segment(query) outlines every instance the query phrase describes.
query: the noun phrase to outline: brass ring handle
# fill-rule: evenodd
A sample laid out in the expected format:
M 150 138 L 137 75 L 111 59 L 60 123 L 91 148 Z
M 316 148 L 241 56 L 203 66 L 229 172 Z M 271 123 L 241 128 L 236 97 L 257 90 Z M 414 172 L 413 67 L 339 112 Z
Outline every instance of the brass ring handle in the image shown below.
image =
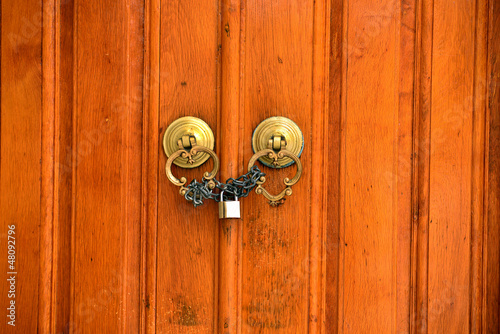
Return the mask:
M 189 152 L 184 149 L 180 149 L 169 156 L 166 165 L 166 170 L 167 178 L 175 185 L 181 187 L 179 191 L 180 195 L 185 195 L 188 188 L 183 186 L 187 183 L 186 177 L 182 177 L 178 179 L 174 176 L 171 170 L 171 167 L 174 161 L 179 157 L 187 159 L 190 164 L 194 163 L 193 157 L 199 152 L 204 152 L 210 155 L 214 161 L 214 165 L 211 172 L 205 172 L 203 176 L 204 180 L 209 180 L 208 185 L 210 189 L 215 189 L 215 183 L 213 180 L 218 172 L 220 165 L 219 160 L 215 152 L 208 148 L 200 145 L 194 144 Z
M 292 186 L 296 184 L 299 180 L 301 176 L 303 168 L 299 158 L 295 154 L 290 151 L 283 149 L 276 153 L 273 149 L 269 148 L 260 151 L 254 154 L 249 161 L 248 166 L 248 170 L 250 170 L 257 160 L 262 157 L 267 156 L 268 158 L 274 160 L 272 164 L 276 167 L 280 166 L 278 159 L 283 159 L 281 158 L 287 157 L 291 158 L 297 165 L 297 170 L 296 174 L 292 179 L 286 178 L 284 179 L 284 183 L 287 187 L 277 195 L 272 195 L 261 185 L 266 181 L 265 177 L 261 177 L 259 181 L 256 182 L 258 185 L 255 190 L 257 194 L 262 194 L 265 198 L 269 200 L 269 204 L 274 207 L 278 206 L 284 202 L 284 196 L 292 196 Z M 271 142 L 269 144 L 271 147 Z

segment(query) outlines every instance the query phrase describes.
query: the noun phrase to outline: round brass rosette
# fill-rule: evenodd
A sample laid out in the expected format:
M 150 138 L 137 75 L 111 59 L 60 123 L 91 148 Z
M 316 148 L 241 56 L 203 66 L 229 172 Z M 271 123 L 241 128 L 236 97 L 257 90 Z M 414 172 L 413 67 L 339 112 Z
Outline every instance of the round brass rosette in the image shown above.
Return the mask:
M 196 117 L 187 116 L 176 120 L 168 126 L 163 138 L 163 147 L 167 157 L 169 157 L 179 150 L 178 141 L 179 139 L 184 138 L 194 137 L 197 146 L 205 147 L 213 151 L 215 142 L 213 132 L 206 122 Z M 192 163 L 188 162 L 187 159 L 174 159 L 173 163 L 178 166 L 184 168 L 193 168 L 198 167 L 204 163 L 209 159 L 210 155 L 204 151 L 199 150 L 198 154 L 192 156 Z M 184 144 L 188 146 L 189 142 Z
M 211 157 L 214 162 L 212 171 L 204 173 L 203 177 L 207 182 L 208 188 L 215 189 L 215 184 L 214 179 L 220 167 L 219 159 L 213 150 L 214 144 L 214 135 L 208 124 L 198 118 L 189 116 L 180 118 L 170 124 L 165 133 L 163 139 L 163 144 L 164 150 L 168 158 L 165 168 L 167 177 L 173 184 L 180 187 L 180 194 L 185 195 L 188 188 L 184 186 L 188 180 L 184 177 L 178 178 L 173 175 L 171 168 L 173 164 L 183 168 L 194 168 L 200 166 Z
M 304 144 L 304 140 L 302 132 L 296 123 L 286 117 L 277 116 L 264 119 L 255 129 L 252 138 L 252 144 L 253 152 L 256 153 L 266 149 L 268 149 L 269 141 L 278 137 L 284 138 L 286 142 L 286 149 L 297 157 L 300 157 Z M 259 157 L 259 161 L 265 165 L 272 168 L 282 168 L 290 166 L 294 163 L 294 159 L 287 155 L 278 158 L 277 165 L 274 160 L 266 155 Z M 275 146 L 274 150 L 278 150 Z
M 298 166 L 296 174 L 292 179 L 286 178 L 283 181 L 286 188 L 276 195 L 272 195 L 262 186 L 266 180 L 263 176 L 256 182 L 258 185 L 255 190 L 257 194 L 261 194 L 268 200 L 271 206 L 278 206 L 284 203 L 284 196 L 292 196 L 292 186 L 298 182 L 302 174 L 303 168 L 299 158 L 303 148 L 303 136 L 301 131 L 295 123 L 287 118 L 283 117 L 271 117 L 259 124 L 255 130 L 252 143 L 255 153 L 249 161 L 248 166 L 249 172 L 257 160 L 266 165 L 273 168 L 281 168 L 289 166 L 294 163 Z

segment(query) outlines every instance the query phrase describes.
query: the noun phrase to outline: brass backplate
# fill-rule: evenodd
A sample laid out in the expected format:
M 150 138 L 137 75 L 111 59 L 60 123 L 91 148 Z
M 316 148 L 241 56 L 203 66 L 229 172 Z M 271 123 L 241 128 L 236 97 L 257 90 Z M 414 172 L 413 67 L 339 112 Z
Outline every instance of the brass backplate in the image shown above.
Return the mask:
M 304 140 L 302 132 L 296 123 L 288 118 L 280 116 L 276 116 L 268 118 L 263 121 L 255 128 L 252 139 L 252 146 L 254 153 L 267 149 L 270 141 L 278 137 L 284 138 L 286 142 L 286 150 L 290 151 L 298 157 L 301 155 L 304 144 Z M 260 162 L 269 167 L 276 168 L 282 168 L 287 167 L 293 164 L 294 160 L 289 157 L 278 158 L 279 166 L 273 165 L 273 159 L 267 156 L 259 157 Z
M 169 157 L 175 152 L 179 150 L 178 141 L 185 136 L 194 136 L 196 140 L 196 144 L 213 150 L 215 141 L 213 132 L 207 123 L 197 117 L 187 116 L 176 120 L 168 126 L 163 138 L 163 145 L 165 153 Z M 193 156 L 194 163 L 190 164 L 187 160 L 180 157 L 173 161 L 174 164 L 183 168 L 194 168 L 200 166 L 210 158 L 209 154 L 202 152 L 200 152 Z M 189 151 L 188 147 L 184 148 Z

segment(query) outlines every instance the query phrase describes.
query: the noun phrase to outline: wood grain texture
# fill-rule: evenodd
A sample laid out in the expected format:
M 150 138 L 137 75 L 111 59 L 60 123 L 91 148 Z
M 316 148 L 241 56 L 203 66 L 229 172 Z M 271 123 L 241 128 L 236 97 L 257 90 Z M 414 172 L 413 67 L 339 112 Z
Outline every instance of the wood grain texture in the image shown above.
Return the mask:
M 125 332 L 138 332 L 140 323 L 140 288 L 138 282 L 140 282 L 141 226 L 141 214 L 142 164 L 141 157 L 143 129 L 143 84 L 144 62 L 144 0 L 128 0 L 126 21 L 128 30 L 127 43 L 127 72 L 128 78 L 125 102 L 128 114 L 122 134 L 125 147 L 121 165 L 126 171 L 122 176 L 121 182 L 125 184 L 121 194 L 124 214 L 123 233 L 125 237 L 122 247 L 124 255 L 123 265 L 121 275 L 124 283 L 122 294 L 121 322 Z
M 338 131 L 339 149 L 338 168 L 339 172 L 338 183 L 338 212 L 337 249 L 334 254 L 338 256 L 337 265 L 337 299 L 335 311 L 336 324 L 331 330 L 338 333 L 343 333 L 344 325 L 344 271 L 345 253 L 343 250 L 345 243 L 344 230 L 345 232 L 345 207 L 344 203 L 345 195 L 345 180 L 346 174 L 345 163 L 346 147 L 345 124 L 347 116 L 347 79 L 348 57 L 348 9 L 348 0 L 342 0 L 342 17 L 343 19 L 341 29 L 341 51 L 342 57 L 339 65 L 340 75 L 339 83 L 340 87 L 339 107 L 340 111 L 338 118 Z M 335 205 L 332 205 L 333 209 L 335 210 Z
M 143 148 L 142 163 L 143 179 L 142 177 L 141 244 L 141 322 L 140 327 L 141 333 L 155 333 L 156 325 L 156 299 L 157 251 L 158 203 L 159 154 L 160 150 L 159 116 L 160 60 L 160 0 L 146 0 L 145 5 L 144 32 L 145 39 L 144 48 L 144 80 L 143 95 L 144 99 L 143 124 L 143 138 L 142 142 Z
M 313 3 L 304 1 L 295 2 L 279 1 L 270 3 L 265 1 L 245 1 L 245 48 L 241 51 L 244 56 L 244 84 L 242 88 L 244 96 L 244 128 L 242 132 L 244 161 L 248 161 L 252 155 L 251 140 L 253 129 L 267 117 L 280 115 L 292 119 L 303 131 L 305 142 L 301 160 L 305 170 L 300 180 L 293 188 L 293 195 L 279 208 L 271 208 L 263 197 L 252 194 L 245 200 L 243 211 L 243 241 L 242 332 L 272 333 L 277 332 L 307 332 L 309 325 L 309 289 L 310 269 L 311 179 L 313 168 L 312 120 L 313 116 L 312 91 L 314 20 Z M 275 193 L 282 190 L 284 177 L 293 177 L 296 167 L 277 170 L 266 168 L 259 164 L 266 174 L 266 188 Z
M 430 114 L 431 110 L 432 54 L 433 1 L 419 1 L 416 11 L 417 15 L 416 21 L 415 100 L 413 128 L 413 187 L 412 192 L 413 218 L 412 245 L 412 307 L 410 320 L 412 331 L 419 333 L 426 333 L 428 328 L 427 313 L 427 299 L 428 293 L 427 286 L 429 234 L 429 170 L 430 148 Z
M 326 136 L 328 141 L 328 146 L 332 148 L 327 155 L 326 168 L 329 172 L 325 184 L 328 190 L 328 205 L 322 210 L 326 212 L 325 230 L 326 228 L 324 260 L 325 264 L 325 278 L 324 293 L 325 305 L 324 324 L 326 333 L 336 333 L 339 326 L 339 304 L 340 300 L 339 281 L 339 234 L 341 219 L 341 196 L 340 185 L 341 175 L 340 171 L 341 165 L 341 115 L 343 110 L 342 105 L 345 89 L 342 85 L 345 71 L 342 70 L 345 65 L 347 58 L 344 54 L 344 33 L 345 21 L 343 0 L 332 1 L 329 14 L 330 24 L 330 36 L 328 92 L 328 104 Z
M 75 3 L 75 58 L 76 74 L 73 79 L 75 92 L 74 100 L 73 147 L 76 157 L 73 163 L 73 232 L 72 254 L 73 258 L 71 319 L 70 330 L 74 332 L 108 332 L 112 331 L 135 332 L 139 327 L 139 280 L 140 174 L 141 166 L 140 153 L 142 94 L 142 41 L 141 37 L 142 15 L 140 2 L 108 2 L 95 3 L 79 2 Z
M 428 288 L 429 206 L 429 176 L 430 154 L 430 125 L 431 103 L 432 65 L 433 21 L 433 0 L 418 2 L 416 20 L 415 95 L 413 130 L 413 176 L 412 203 L 413 207 L 412 254 L 412 297 L 410 322 L 412 331 L 416 333 L 427 333 L 428 325 Z
M 309 299 L 308 332 L 315 333 L 324 333 L 326 327 L 325 312 L 326 260 L 326 218 L 327 210 L 322 209 L 328 206 L 327 196 L 328 192 L 325 186 L 328 182 L 327 163 L 329 154 L 317 155 L 315 163 L 321 171 L 311 175 L 311 204 L 309 254 Z M 327 133 L 328 125 L 329 99 L 330 41 L 330 1 L 316 1 L 313 8 L 313 50 L 312 85 L 312 111 L 311 130 L 311 148 L 313 152 L 319 152 L 329 145 L 329 137 Z
M 483 306 L 482 315 L 483 325 L 482 329 L 484 333 L 500 333 L 500 213 L 500 63 L 499 59 L 500 51 L 500 2 L 493 0 L 488 2 L 488 52 L 487 75 L 487 134 L 486 138 L 487 172 L 486 176 L 487 184 L 485 214 L 486 220 L 483 256 Z
M 238 126 L 244 123 L 244 115 L 240 110 L 242 98 L 240 86 L 242 79 L 242 65 L 240 59 L 241 54 L 240 49 L 243 44 L 241 37 L 244 33 L 241 27 L 241 23 L 244 18 L 245 8 L 241 6 L 241 0 L 220 0 L 221 20 L 219 34 L 221 48 L 220 75 L 219 143 L 218 150 L 221 164 L 220 179 L 224 181 L 230 178 L 236 178 L 243 174 L 244 164 L 242 157 L 242 143 L 239 136 L 240 130 Z M 241 333 L 241 284 L 240 280 L 241 274 L 240 258 L 241 248 L 241 219 L 221 219 L 219 223 L 218 284 L 218 333 Z
M 0 323 L 0 332 L 81 333 L 437 333 L 448 332 L 497 333 L 500 328 L 500 83 L 500 8 L 498 1 L 392 0 L 341 0 L 295 1 L 233 0 L 197 1 L 136 0 L 88 2 L 78 0 L 48 1 L 19 0 L 1 2 L 0 143 L 0 248 L 5 250 L 7 225 L 16 224 L 18 274 L 16 303 L 19 317 L 15 329 Z M 283 205 L 275 209 L 254 192 L 242 201 L 242 220 L 218 220 L 216 202 L 193 208 L 166 178 L 162 136 L 169 123 L 186 115 L 200 117 L 210 125 L 216 136 L 216 151 L 222 163 L 219 181 L 243 174 L 252 152 L 251 139 L 254 128 L 268 116 L 287 116 L 296 122 L 304 132 L 303 176 Z M 277 170 L 258 165 L 267 173 L 265 186 L 273 193 L 283 189 L 283 178 L 295 174 L 295 167 Z M 173 174 L 199 180 L 212 162 L 191 170 L 174 167 Z M 0 283 L 0 301 L 7 295 L 8 285 Z M 0 263 L 7 268 L 6 257 L 0 254 Z
M 435 0 L 433 14 L 432 77 L 431 99 L 429 197 L 429 229 L 428 272 L 428 331 L 433 333 L 445 330 L 453 332 L 467 332 L 471 331 L 469 313 L 470 303 L 471 229 L 471 212 L 472 135 L 474 64 L 474 29 L 475 5 L 468 1 L 458 1 L 452 4 L 448 2 Z
M 179 189 L 168 181 L 165 172 L 166 157 L 161 144 L 156 152 L 159 156 L 158 163 L 158 223 L 156 251 L 157 266 L 156 277 L 156 331 L 164 333 L 205 333 L 214 331 L 217 293 L 215 282 L 216 273 L 217 219 L 217 204 L 209 200 L 202 206 L 195 208 L 179 194 Z M 159 37 L 159 110 L 158 123 L 160 137 L 171 122 L 182 116 L 194 116 L 202 119 L 209 124 L 214 133 L 218 134 L 217 117 L 217 91 L 218 19 L 218 5 L 216 1 L 191 2 L 177 1 L 160 1 L 160 14 L 159 35 L 150 35 Z M 212 165 L 211 161 L 199 168 L 191 169 L 173 168 L 174 175 L 187 177 L 189 183 L 193 179 L 201 180 L 204 172 L 210 170 Z M 161 138 L 152 138 L 158 142 Z
M 54 67 L 55 75 L 55 136 L 54 141 L 55 175 L 54 179 L 55 197 L 53 240 L 53 268 L 51 326 L 51 331 L 58 333 L 67 332 L 70 325 L 71 281 L 69 277 L 72 261 L 71 250 L 72 216 L 72 180 L 75 155 L 72 149 L 73 135 L 73 104 L 74 40 L 74 1 L 64 1 L 56 4 L 54 47 L 55 57 Z
M 412 190 L 413 182 L 413 138 L 415 95 L 415 70 L 416 56 L 415 52 L 416 46 L 416 1 L 401 1 L 399 11 L 400 20 L 399 25 L 399 63 L 398 78 L 399 84 L 397 158 L 397 226 L 395 226 L 396 254 L 397 263 L 395 272 L 396 290 L 396 306 L 393 310 L 395 323 L 394 328 L 397 333 L 403 333 L 410 332 L 411 306 L 411 245 L 413 225 L 413 194 Z
M 55 296 L 55 289 L 53 275 L 56 264 L 54 250 L 55 239 L 53 231 L 57 229 L 56 216 L 57 196 L 59 184 L 56 179 L 55 168 L 55 134 L 57 130 L 56 117 L 57 113 L 56 92 L 58 88 L 56 77 L 56 18 L 56 5 L 54 1 L 46 1 L 42 6 L 43 13 L 42 18 L 43 24 L 42 41 L 42 95 L 41 136 L 41 199 L 40 252 L 39 300 L 38 333 L 49 333 L 54 331 L 52 318 L 53 306 L 52 300 Z
M 42 172 L 40 162 L 42 155 L 41 151 L 42 89 L 42 67 L 40 61 L 42 54 L 42 1 L 27 1 L 1 2 L 1 52 L 0 95 L 1 101 L 0 124 L 0 218 L 1 233 L 0 244 L 3 253 L 0 259 L 3 279 L 0 288 L 1 297 L 5 318 L 0 324 L 0 333 L 32 333 L 37 332 L 39 318 L 46 329 L 47 308 L 49 304 L 50 293 L 43 295 L 39 303 L 39 278 L 43 277 L 42 283 L 48 283 L 48 273 L 39 271 L 46 268 L 40 268 L 40 245 L 42 217 L 40 177 Z M 16 253 L 15 270 L 16 274 L 15 293 L 16 317 L 15 327 L 7 325 L 6 310 L 11 299 L 7 297 L 10 286 L 7 282 L 9 267 L 7 261 L 7 235 L 9 225 L 15 225 L 15 239 Z M 47 227 L 46 222 L 51 218 L 43 219 L 43 227 Z M 42 260 L 50 261 L 46 256 Z M 42 233 L 48 233 L 45 228 Z M 43 243 L 48 239 L 42 238 Z
M 340 265 L 343 269 L 340 286 L 342 293 L 339 332 L 396 332 L 408 330 L 408 316 L 409 290 L 401 287 L 409 282 L 409 253 L 411 170 L 407 168 L 411 163 L 411 143 L 412 77 L 413 59 L 411 20 L 413 10 L 411 4 L 389 1 L 377 2 L 360 1 L 347 3 L 347 55 L 345 106 L 342 123 L 343 148 L 341 148 L 342 178 L 341 204 L 343 208 L 343 220 L 340 232 Z
M 483 256 L 485 223 L 486 219 L 484 211 L 485 203 L 485 190 L 488 186 L 485 182 L 486 148 L 485 144 L 486 130 L 487 74 L 487 24 L 488 20 L 487 1 L 476 1 L 475 16 L 474 67 L 473 100 L 472 139 L 471 210 L 471 248 L 470 287 L 471 291 L 470 298 L 470 333 L 482 333 L 483 298 Z

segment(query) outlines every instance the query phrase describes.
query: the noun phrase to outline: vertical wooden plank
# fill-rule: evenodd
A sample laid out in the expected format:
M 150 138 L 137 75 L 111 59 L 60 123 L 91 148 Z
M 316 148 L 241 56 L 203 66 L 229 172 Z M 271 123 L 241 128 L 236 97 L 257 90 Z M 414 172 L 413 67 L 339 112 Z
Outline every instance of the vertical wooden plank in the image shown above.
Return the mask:
M 474 64 L 475 5 L 469 1 L 450 2 L 434 0 L 432 64 L 431 115 L 430 145 L 429 204 L 428 319 L 428 332 L 467 332 L 471 331 L 469 311 L 470 306 L 471 226 L 472 125 Z
M 411 74 L 404 59 L 400 61 L 400 54 L 407 51 L 401 49 L 401 20 L 407 21 L 401 14 L 401 3 L 392 1 L 375 2 L 360 1 L 348 3 L 347 62 L 346 101 L 344 125 L 343 173 L 344 191 L 343 195 L 344 217 L 341 251 L 343 310 L 341 332 L 393 332 L 402 325 L 398 323 L 398 301 L 404 302 L 398 292 L 398 282 L 409 274 L 406 263 L 398 258 L 400 252 L 409 252 L 409 245 L 398 242 L 398 238 L 407 233 L 410 217 L 406 213 L 409 200 L 403 193 L 409 191 L 409 183 L 400 169 L 409 157 L 404 157 L 403 152 L 408 151 L 408 143 L 400 137 L 411 133 L 408 115 L 411 104 L 399 95 L 412 90 L 406 81 L 401 82 L 402 76 Z
M 397 146 L 397 175 L 393 176 L 397 183 L 397 209 L 396 216 L 397 222 L 394 227 L 396 260 L 396 267 L 393 273 L 393 279 L 396 283 L 396 304 L 393 308 L 395 325 L 393 330 L 397 333 L 410 333 L 411 277 L 411 249 L 413 213 L 412 197 L 413 173 L 413 133 L 414 111 L 415 69 L 416 17 L 416 0 L 401 0 L 398 16 L 399 14 L 399 52 L 398 95 L 398 104 L 397 143 L 393 143 Z
M 75 261 L 76 255 L 76 198 L 77 176 L 77 163 L 78 159 L 77 142 L 77 123 L 78 83 L 78 41 L 78 4 L 77 0 L 73 0 L 73 20 L 72 67 L 72 93 L 73 97 L 71 107 L 71 150 L 72 154 L 70 168 L 71 166 L 71 221 L 70 234 L 71 238 L 70 245 L 70 310 L 70 320 L 68 326 L 68 331 L 74 330 L 76 318 L 75 304 L 76 296 L 75 292 L 76 286 L 76 265 Z
M 160 0 L 145 0 L 144 34 L 144 88 L 143 138 L 142 142 L 143 148 L 143 169 L 142 207 L 141 216 L 142 222 L 141 241 L 142 245 L 141 282 L 141 333 L 156 333 L 156 302 L 157 250 L 158 206 L 158 179 L 160 171 L 158 162 L 160 149 L 159 140 L 159 110 L 160 66 Z
M 128 0 L 126 4 L 127 44 L 126 61 L 127 86 L 122 99 L 125 106 L 123 111 L 127 116 L 122 134 L 123 146 L 122 166 L 124 170 L 121 181 L 124 185 L 121 193 L 124 218 L 123 229 L 124 241 L 122 246 L 124 257 L 121 274 L 123 282 L 121 313 L 120 318 L 124 332 L 129 333 L 138 332 L 140 323 L 140 279 L 141 225 L 142 159 L 141 161 L 143 130 L 143 91 L 144 59 L 144 0 Z
M 328 190 L 327 186 L 329 175 L 327 169 L 329 153 L 316 155 L 315 172 L 311 176 L 311 204 L 309 254 L 309 298 L 308 333 L 324 333 L 326 328 L 325 315 L 326 257 L 326 216 L 328 203 L 327 198 Z M 329 101 L 329 91 L 330 29 L 330 1 L 315 1 L 313 9 L 313 42 L 312 93 L 312 110 L 314 111 L 311 122 L 311 148 L 314 153 L 324 151 L 326 147 L 330 147 L 327 133 L 328 125 Z
M 80 332 L 139 331 L 139 286 L 133 282 L 139 282 L 139 220 L 140 178 L 135 171 L 140 171 L 140 160 L 141 98 L 134 95 L 136 91 L 142 95 L 140 80 L 137 75 L 141 75 L 142 49 L 141 42 L 137 37 L 142 18 L 139 1 L 122 2 L 104 1 L 93 3 L 78 1 L 76 5 L 76 59 L 75 94 L 74 147 L 77 156 L 74 163 L 73 200 L 74 209 L 73 254 L 73 290 L 71 330 Z
M 74 55 L 73 51 L 74 23 L 74 1 L 59 1 L 56 7 L 55 51 L 56 85 L 55 100 L 56 108 L 54 153 L 55 157 L 55 192 L 56 202 L 54 223 L 53 266 L 53 299 L 52 330 L 58 333 L 69 331 L 70 319 L 71 285 L 67 275 L 71 268 L 72 257 L 70 252 L 71 246 L 72 208 L 72 170 L 76 157 L 75 152 L 72 148 L 72 142 L 73 124 L 72 120 L 73 110 L 73 71 Z
M 328 203 L 326 210 L 325 267 L 325 331 L 334 333 L 338 331 L 339 323 L 339 258 L 339 232 L 341 221 L 340 211 L 341 207 L 340 173 L 341 159 L 341 128 L 342 96 L 345 96 L 345 91 L 342 87 L 343 77 L 345 73 L 342 69 L 343 63 L 346 59 L 344 49 L 343 29 L 346 19 L 343 14 L 344 9 L 343 0 L 332 1 L 329 14 L 330 27 L 329 77 L 328 90 L 329 111 L 327 113 L 327 122 L 326 135 L 328 139 L 328 146 L 326 170 L 328 174 L 325 186 L 328 190 Z
M 236 178 L 243 173 L 243 165 L 241 149 L 239 124 L 245 124 L 239 120 L 244 118 L 240 111 L 241 100 L 240 83 L 242 73 L 240 59 L 240 51 L 242 30 L 241 29 L 242 12 L 239 0 L 221 0 L 221 29 L 220 33 L 221 43 L 221 62 L 220 113 L 219 126 L 221 143 L 219 149 L 221 162 L 220 179 L 224 181 L 230 178 Z M 221 219 L 219 228 L 218 293 L 218 333 L 241 333 L 240 305 L 239 254 L 241 247 L 241 219 Z
M 348 33 L 349 15 L 348 0 L 343 0 L 342 5 L 342 15 L 343 19 L 341 32 L 342 48 L 342 58 L 340 66 L 341 72 L 340 87 L 341 91 L 340 98 L 340 115 L 338 119 L 339 127 L 339 161 L 339 188 L 338 208 L 339 212 L 338 235 L 338 289 L 337 294 L 338 298 L 337 305 L 337 327 L 333 328 L 339 333 L 344 333 L 344 317 L 345 265 L 345 214 L 346 166 L 345 162 L 346 152 L 346 134 L 347 104 L 347 77 L 349 56 Z
M 251 141 L 253 129 L 262 121 L 271 116 L 285 116 L 295 121 L 304 133 L 305 143 L 301 159 L 304 169 L 301 179 L 293 188 L 293 195 L 287 198 L 284 204 L 276 208 L 270 207 L 265 198 L 254 193 L 245 199 L 243 209 L 243 245 L 242 264 L 243 268 L 242 305 L 242 332 L 274 333 L 292 331 L 302 333 L 307 332 L 309 320 L 309 256 L 311 213 L 311 173 L 322 169 L 314 166 L 312 156 L 312 116 L 317 112 L 321 118 L 323 110 L 312 110 L 313 35 L 313 1 L 278 1 L 246 0 L 245 5 L 245 48 L 241 52 L 244 62 L 244 83 L 242 87 L 244 96 L 244 120 L 243 143 L 244 161 L 248 161 L 252 155 Z M 258 165 L 267 174 L 265 187 L 274 194 L 282 190 L 284 177 L 293 177 L 296 167 L 277 170 Z
M 483 333 L 500 333 L 500 205 L 500 63 L 499 59 L 500 51 L 500 1 L 492 0 L 488 2 L 489 23 L 488 28 L 488 53 L 487 76 L 487 135 L 486 139 L 487 147 L 487 184 L 485 214 L 486 220 L 483 259 L 484 280 L 483 287 L 484 295 L 483 308 Z
M 413 178 L 412 201 L 413 208 L 412 255 L 412 283 L 413 289 L 412 293 L 411 330 L 417 333 L 427 333 L 428 327 L 428 265 L 429 229 L 429 177 L 430 155 L 430 125 L 431 103 L 432 67 L 433 19 L 433 0 L 417 2 L 416 15 L 415 99 L 413 129 Z
M 486 101 L 487 31 L 488 13 L 486 1 L 476 1 L 474 45 L 475 50 L 474 65 L 472 132 L 472 140 L 471 207 L 471 248 L 470 287 L 471 291 L 470 298 L 470 333 L 482 333 L 483 293 L 483 246 L 485 216 L 484 211 L 486 182 L 485 175 L 485 161 Z
M 58 180 L 55 171 L 55 135 L 58 126 L 56 118 L 58 105 L 56 101 L 56 91 L 58 87 L 56 79 L 56 48 L 57 4 L 53 1 L 45 1 L 42 6 L 43 13 L 42 48 L 42 89 L 41 134 L 41 194 L 40 258 L 39 299 L 38 333 L 49 333 L 54 331 L 52 314 L 56 303 L 53 275 L 56 262 L 54 258 L 55 253 L 53 248 L 55 241 L 54 229 L 58 227 L 56 210 L 58 187 Z
M 216 295 L 215 278 L 216 274 L 215 261 L 216 252 L 217 206 L 213 201 L 208 201 L 196 209 L 179 194 L 178 188 L 169 182 L 165 174 L 165 164 L 167 159 L 160 144 L 157 153 L 160 157 L 158 161 L 158 219 L 157 242 L 156 319 L 156 331 L 170 333 L 206 333 L 214 330 L 214 307 Z M 159 116 L 159 132 L 162 137 L 164 130 L 172 122 L 181 116 L 194 116 L 203 119 L 217 135 L 217 58 L 218 50 L 217 37 L 219 26 L 218 6 L 217 1 L 189 2 L 169 0 L 160 2 L 160 13 Z M 193 169 L 173 168 L 174 175 L 186 177 L 190 181 L 194 179 L 200 180 L 204 172 L 211 169 L 212 160 L 198 168 Z
M 0 324 L 0 332 L 5 333 L 30 333 L 37 332 L 39 305 L 38 301 L 40 266 L 39 268 L 40 253 L 41 195 L 40 184 L 42 85 L 42 71 L 40 62 L 42 54 L 42 1 L 1 1 L 1 50 L 0 97 L 1 101 L 0 124 L 0 223 L 1 228 L 0 247 L 2 254 L 0 261 L 4 276 L 0 289 L 5 319 Z M 15 262 L 8 264 L 8 228 L 15 224 Z M 11 300 L 15 300 L 15 327 L 8 325 L 7 309 Z M 7 298 L 12 285 L 6 279 L 15 276 L 15 297 Z M 17 272 L 8 277 L 6 272 Z M 45 308 L 42 318 L 47 314 Z

